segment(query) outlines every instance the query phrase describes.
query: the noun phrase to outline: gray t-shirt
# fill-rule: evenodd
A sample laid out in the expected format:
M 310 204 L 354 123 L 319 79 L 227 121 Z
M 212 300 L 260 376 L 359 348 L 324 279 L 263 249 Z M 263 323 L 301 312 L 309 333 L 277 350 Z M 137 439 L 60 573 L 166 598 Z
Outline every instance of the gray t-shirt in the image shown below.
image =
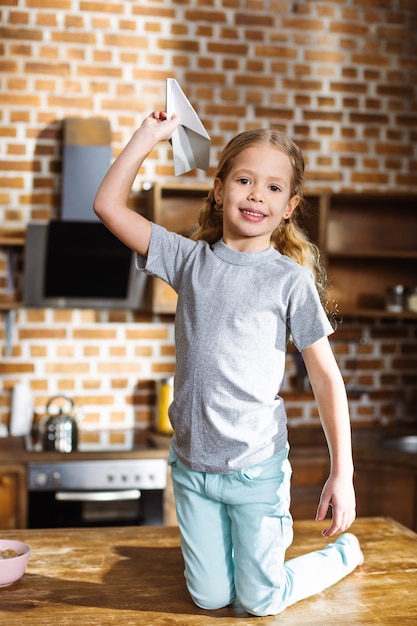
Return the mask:
M 152 223 L 152 235 L 147 259 L 137 256 L 137 267 L 168 282 L 178 294 L 175 324 L 176 350 L 176 367 L 173 402 L 169 414 L 175 432 L 172 445 L 180 460 L 192 470 L 215 473 L 231 473 L 263 461 L 280 451 L 287 443 L 286 415 L 282 399 L 278 395 L 284 375 L 286 347 L 290 333 L 297 348 L 301 351 L 333 330 L 321 305 L 311 272 L 271 247 L 261 252 L 243 253 L 233 250 L 221 241 L 211 245 L 203 241 L 195 242 Z

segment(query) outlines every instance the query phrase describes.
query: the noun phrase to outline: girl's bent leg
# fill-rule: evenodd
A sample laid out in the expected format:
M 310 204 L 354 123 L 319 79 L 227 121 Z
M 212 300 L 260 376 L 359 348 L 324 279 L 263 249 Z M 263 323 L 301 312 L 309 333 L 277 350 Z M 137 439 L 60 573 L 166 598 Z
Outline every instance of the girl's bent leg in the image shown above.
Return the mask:
M 288 592 L 285 604 L 280 610 L 298 601 L 318 593 L 338 582 L 353 571 L 359 565 L 363 563 L 364 558 L 358 540 L 353 534 L 347 533 L 341 535 L 332 544 L 328 544 L 325 548 L 287 561 L 284 565 Z
M 234 577 L 230 523 L 224 504 L 206 495 L 205 474 L 187 469 L 171 450 L 170 457 L 171 473 L 174 487 L 177 515 L 181 538 L 181 547 L 185 565 L 185 577 L 188 590 L 196 606 L 207 609 L 215 609 L 223 607 L 233 602 L 235 596 Z
M 292 540 L 292 521 L 289 511 L 290 466 L 284 451 L 281 455 L 277 455 L 274 462 L 268 461 L 230 477 L 230 500 L 228 511 L 232 521 L 232 535 L 235 552 L 235 582 L 237 599 L 244 609 L 256 616 L 274 615 L 300 600 L 320 592 L 337 582 L 356 568 L 364 560 L 356 537 L 349 534 L 342 535 L 332 544 L 327 545 L 324 549 L 284 562 L 285 552 Z M 242 491 L 243 483 L 246 488 Z
M 273 615 L 300 600 L 320 592 L 337 582 L 355 569 L 364 560 L 356 537 L 347 533 L 323 549 L 284 562 L 285 552 L 292 540 L 292 520 L 289 511 L 289 492 L 291 468 L 285 450 L 274 458 L 241 472 L 224 476 L 195 472 L 185 467 L 171 451 L 170 458 L 187 584 L 191 597 L 199 607 L 209 609 L 221 608 L 231 603 L 235 596 L 246 611 L 257 616 Z
M 243 607 L 250 613 L 257 616 L 275 615 L 296 602 L 321 592 L 336 583 L 349 574 L 359 565 L 363 562 L 363 555 L 360 549 L 358 541 L 354 535 L 346 533 L 320 551 L 312 552 L 288 561 L 281 566 L 276 563 L 276 571 L 271 573 L 269 585 L 266 579 L 264 585 L 257 584 L 250 593 L 238 597 Z

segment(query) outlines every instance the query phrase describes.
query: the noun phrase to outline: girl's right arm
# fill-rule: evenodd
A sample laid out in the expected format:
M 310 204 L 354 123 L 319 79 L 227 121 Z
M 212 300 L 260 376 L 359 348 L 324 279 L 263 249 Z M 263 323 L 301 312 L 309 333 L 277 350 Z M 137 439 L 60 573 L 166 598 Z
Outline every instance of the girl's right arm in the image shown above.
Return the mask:
M 147 255 L 151 233 L 151 222 L 127 206 L 128 200 L 134 180 L 142 163 L 159 141 L 168 140 L 172 135 L 179 123 L 179 118 L 175 113 L 169 121 L 165 112 L 153 112 L 141 125 L 135 132 L 129 142 L 107 172 L 97 192 L 94 203 L 94 210 L 99 218 L 111 232 L 130 248 L 143 256 Z

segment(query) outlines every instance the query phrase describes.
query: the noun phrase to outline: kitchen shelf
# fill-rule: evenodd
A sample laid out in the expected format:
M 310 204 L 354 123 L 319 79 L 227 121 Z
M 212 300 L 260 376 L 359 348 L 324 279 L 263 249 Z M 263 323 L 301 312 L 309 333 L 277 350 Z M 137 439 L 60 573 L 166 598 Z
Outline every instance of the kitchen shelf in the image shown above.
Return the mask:
M 324 193 L 317 200 L 316 227 L 311 230 L 316 233 L 315 241 L 320 249 L 326 266 L 328 278 L 328 300 L 337 302 L 341 316 L 374 317 L 388 317 L 396 319 L 417 319 L 416 314 L 407 312 L 395 314 L 384 310 L 387 288 L 400 284 L 411 289 L 417 286 L 417 194 L 342 193 L 338 194 Z
M 163 226 L 169 230 L 189 237 L 198 225 L 198 215 L 202 204 L 211 186 L 204 184 L 186 185 L 179 183 L 170 184 L 154 184 L 146 191 L 147 197 L 147 217 L 152 221 Z M 152 277 L 147 282 L 144 309 L 159 314 L 174 314 L 176 310 L 177 294 L 168 284 L 156 277 Z
M 306 193 L 306 210 L 301 222 L 310 239 L 318 245 L 327 270 L 328 280 L 328 299 L 337 303 L 340 317 L 383 318 L 416 320 L 417 315 L 406 311 L 396 314 L 385 310 L 386 288 L 399 284 L 409 287 L 417 286 L 417 195 L 387 193 L 326 193 Z M 203 184 L 189 185 L 175 184 L 153 185 L 147 193 L 149 210 L 147 217 L 173 231 L 189 236 L 196 223 L 198 212 L 210 186 Z M 159 279 L 154 278 L 149 281 L 146 309 L 158 313 L 175 313 L 176 295 L 173 290 Z
M 9 295 L 0 298 L 0 313 L 3 313 L 5 318 L 5 335 L 6 343 L 5 352 L 6 356 L 10 355 L 12 351 L 12 341 L 13 327 L 15 315 L 15 309 L 20 308 L 22 304 L 16 297 L 15 273 L 17 256 L 16 248 L 23 248 L 25 243 L 25 231 L 20 229 L 0 229 L 0 246 L 6 249 L 6 278 Z
M 342 258 L 351 259 L 359 258 L 368 259 L 407 259 L 417 259 L 417 250 L 403 251 L 392 250 L 370 251 L 366 250 L 342 251 L 334 251 L 328 248 L 327 253 L 327 258 L 344 259 Z
M 417 320 L 417 314 L 410 312 L 393 313 L 385 310 L 386 288 L 399 284 L 412 288 L 417 286 L 417 194 L 371 193 L 326 193 L 306 193 L 307 211 L 302 223 L 310 238 L 318 245 L 327 270 L 329 287 L 328 292 L 329 300 L 337 303 L 339 317 L 344 318 L 351 317 Z M 144 192 L 147 206 L 147 218 L 174 231 L 189 237 L 196 225 L 199 210 L 211 186 L 203 183 L 175 183 L 153 184 Z M 147 289 L 143 311 L 150 311 L 157 314 L 175 314 L 177 295 L 167 284 L 153 276 L 147 282 Z M 25 230 L 2 228 L 0 232 L 0 246 L 7 250 L 8 285 L 12 285 L 14 280 L 14 263 L 21 247 L 25 244 Z M 0 302 L 0 312 L 6 312 L 10 332 L 13 311 L 23 305 L 11 290 Z
M 377 318 L 394 320 L 399 319 L 403 320 L 404 319 L 414 320 L 417 321 L 417 313 L 406 311 L 396 313 L 381 309 L 371 309 L 347 308 L 342 310 L 338 313 L 338 317 L 345 318 L 350 318 L 354 317 L 363 318 Z

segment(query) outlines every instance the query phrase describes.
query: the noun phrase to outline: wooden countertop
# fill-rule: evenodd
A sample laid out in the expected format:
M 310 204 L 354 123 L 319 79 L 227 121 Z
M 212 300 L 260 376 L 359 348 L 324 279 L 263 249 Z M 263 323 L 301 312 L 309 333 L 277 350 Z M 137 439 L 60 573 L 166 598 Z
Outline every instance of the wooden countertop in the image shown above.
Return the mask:
M 174 527 L 133 527 L 125 528 L 3 531 L 1 537 L 25 540 L 33 549 L 25 576 L 10 587 L 0 589 L 0 623 L 19 626 L 24 622 L 34 626 L 56 625 L 63 626 L 106 626 L 114 624 L 152 626 L 167 625 L 176 626 L 248 626 L 254 622 L 271 626 L 282 624 L 288 626 L 359 625 L 396 625 L 415 624 L 417 612 L 417 535 L 391 520 L 380 518 L 363 518 L 355 521 L 352 529 L 360 539 L 366 562 L 349 576 L 324 592 L 290 607 L 281 615 L 262 618 L 252 618 L 237 606 L 211 612 L 199 609 L 190 600 L 184 583 L 178 529 Z M 324 544 L 319 531 L 325 526 L 310 520 L 294 523 L 295 536 L 293 544 L 287 553 L 288 558 L 319 548 Z
M 417 435 L 417 430 L 415 425 L 407 424 L 394 426 L 381 427 L 373 429 L 353 429 L 352 438 L 354 457 L 355 462 L 361 461 L 387 465 L 387 464 L 410 468 L 414 471 L 417 470 L 417 454 L 413 452 L 405 452 L 404 450 L 391 448 L 386 445 L 387 440 L 406 435 Z
M 146 431 L 138 431 L 136 441 L 140 445 L 134 450 L 125 450 L 86 452 L 73 452 L 69 454 L 48 451 L 44 452 L 30 452 L 26 450 L 24 437 L 11 437 L 0 439 L 0 460 L 4 463 L 16 463 L 25 464 L 35 461 L 57 461 L 113 459 L 148 458 L 167 458 L 170 438 Z M 417 434 L 417 426 L 408 424 L 390 426 L 358 427 L 353 427 L 353 440 L 354 460 L 360 460 L 390 463 L 417 468 L 417 454 L 412 454 L 386 448 L 382 443 L 385 438 L 394 435 Z M 313 447 L 315 459 L 319 455 L 328 459 L 328 451 L 322 427 L 294 427 L 289 429 L 289 439 L 291 447 L 291 458 L 310 458 Z
M 138 458 L 162 458 L 166 459 L 168 456 L 168 442 L 165 447 L 158 445 L 158 439 L 146 431 L 143 432 L 139 431 L 135 435 L 135 446 L 133 450 L 125 449 L 127 450 L 120 449 L 100 451 L 75 451 L 68 454 L 54 451 L 28 451 L 25 446 L 25 437 L 8 437 L 0 440 L 0 461 L 4 463 L 15 463 L 26 464 L 32 462 L 53 462 L 89 460 L 135 459 Z

